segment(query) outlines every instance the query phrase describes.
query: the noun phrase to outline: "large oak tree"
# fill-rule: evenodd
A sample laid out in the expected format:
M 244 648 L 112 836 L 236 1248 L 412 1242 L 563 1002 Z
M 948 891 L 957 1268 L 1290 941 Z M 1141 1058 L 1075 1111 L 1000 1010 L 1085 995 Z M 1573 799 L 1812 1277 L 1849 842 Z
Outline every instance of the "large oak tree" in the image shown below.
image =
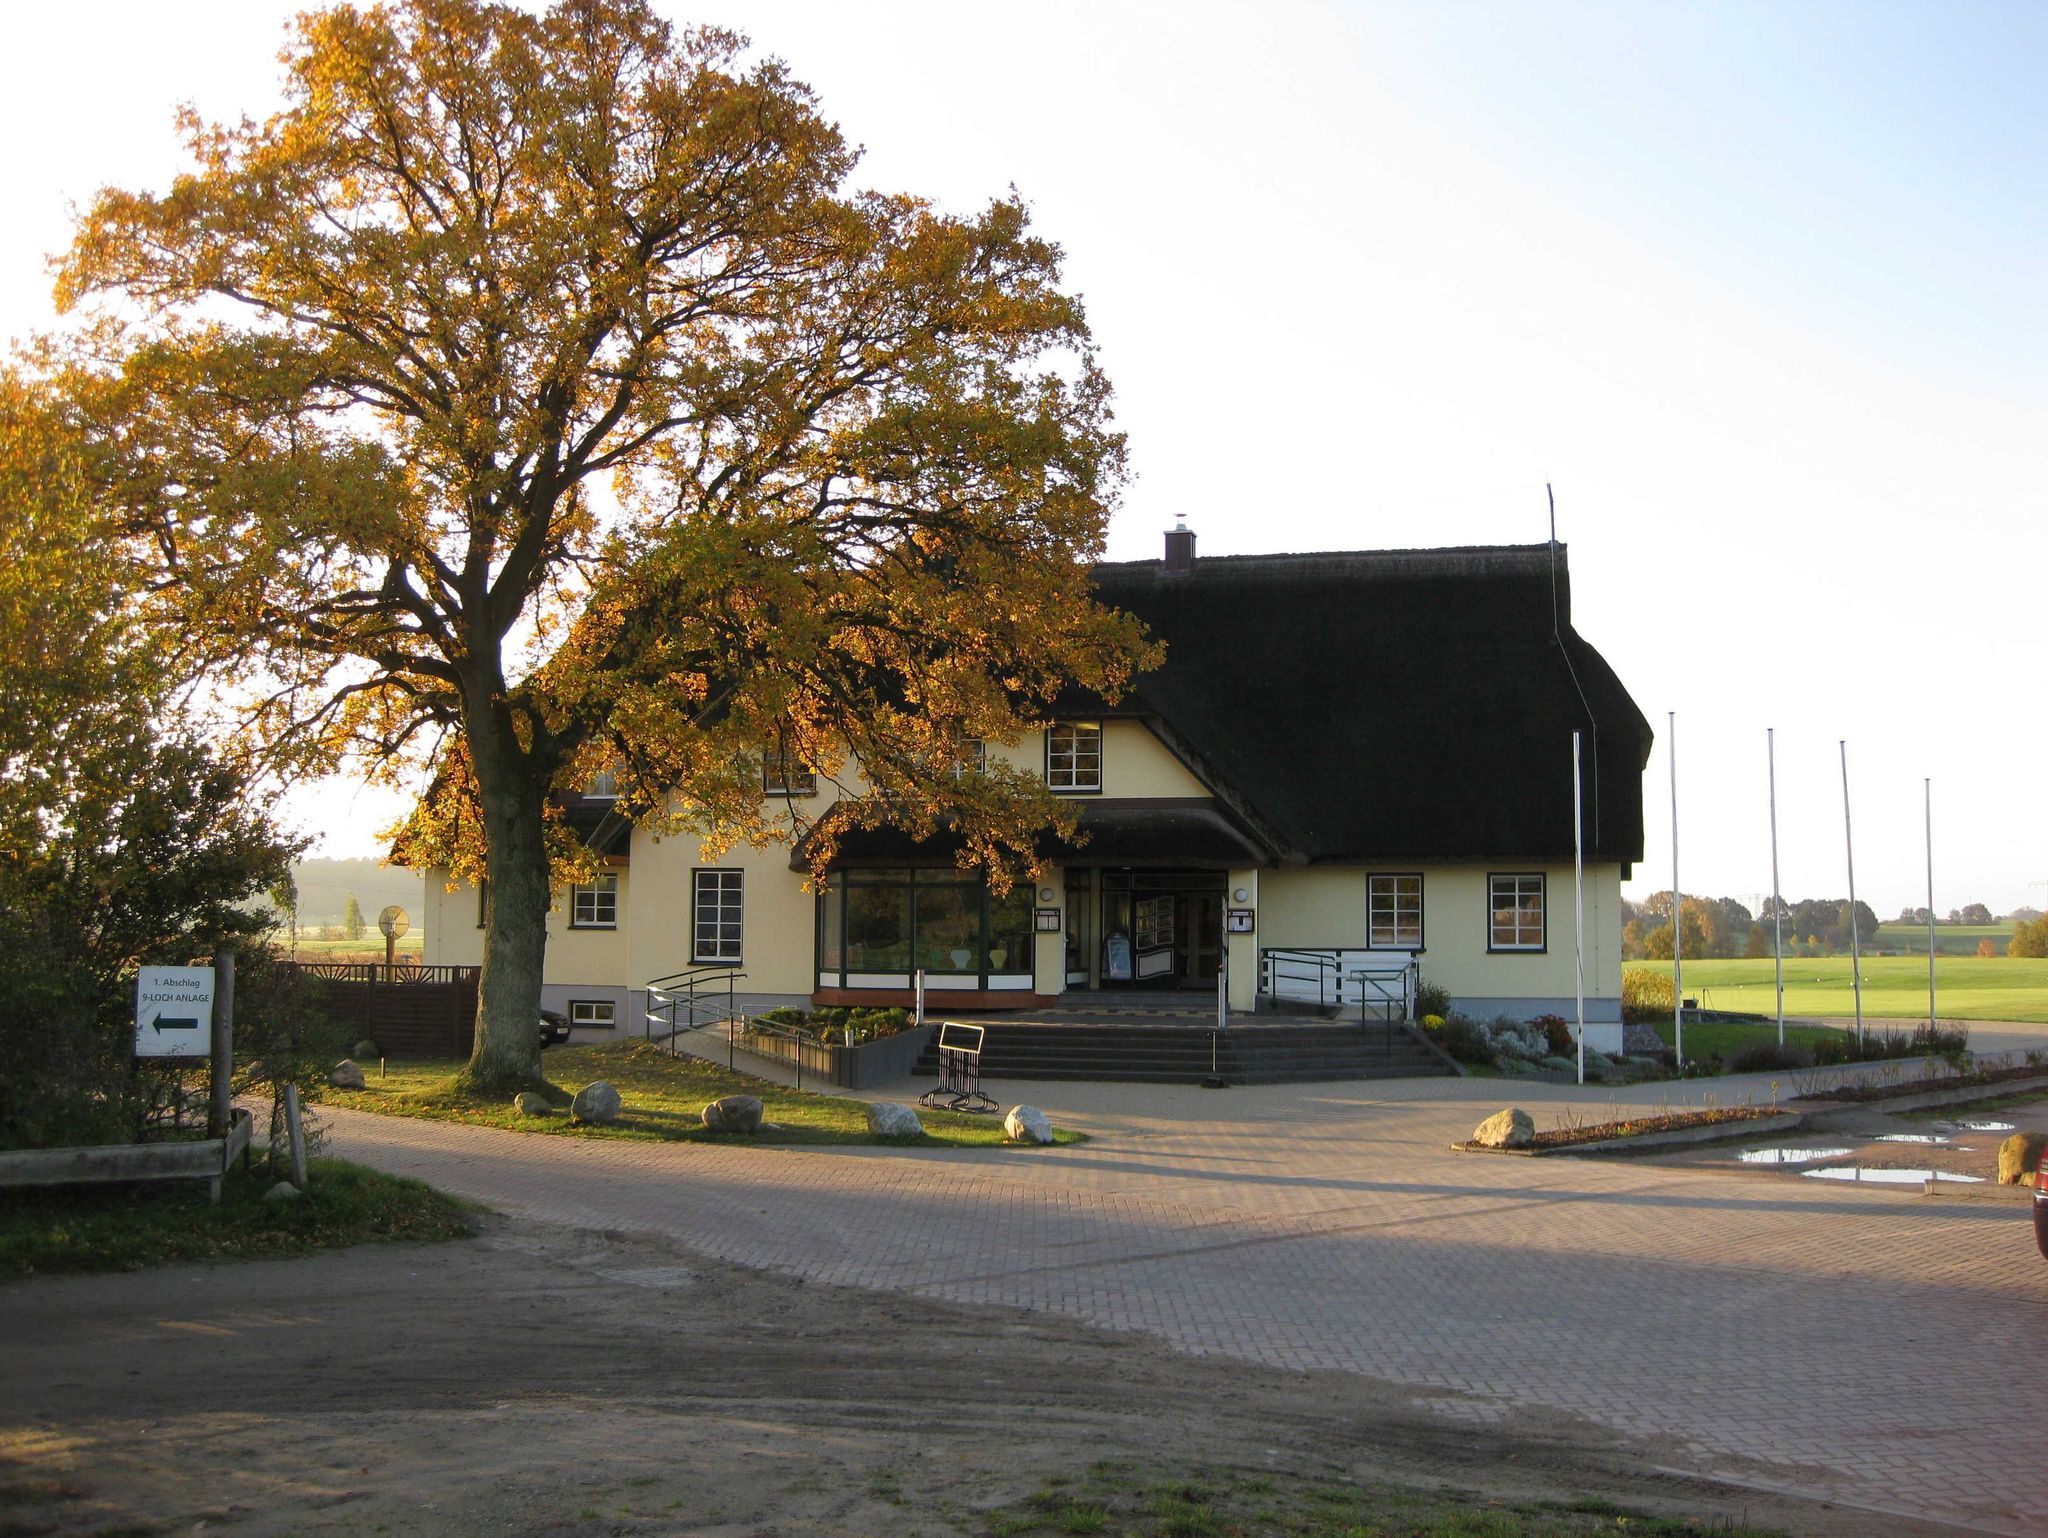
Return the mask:
M 915 198 L 847 190 L 855 155 L 778 62 L 743 64 L 743 40 L 716 30 L 674 31 L 641 0 L 563 0 L 540 15 L 472 0 L 412 0 L 305 16 L 287 53 L 287 105 L 264 123 L 182 124 L 195 166 L 164 194 L 105 191 L 83 216 L 58 292 L 87 317 L 68 386 L 116 457 L 106 492 L 158 552 L 157 615 L 245 708 L 245 740 L 303 770 L 356 751 L 386 764 L 432 762 L 435 787 L 407 835 L 413 855 L 490 881 L 474 1081 L 499 1088 L 539 1077 L 533 1024 L 552 886 L 577 858 L 550 798 L 610 769 L 639 820 L 723 842 L 766 836 L 758 755 L 767 742 L 860 790 L 838 822 L 955 828 L 970 859 L 1001 871 L 1059 811 L 1028 776 L 946 772 L 960 737 L 1016 738 L 1070 681 L 1112 693 L 1147 653 L 1134 625 L 1093 605 L 1086 580 L 1123 467 L 1083 313 L 1015 195 L 962 218 Z

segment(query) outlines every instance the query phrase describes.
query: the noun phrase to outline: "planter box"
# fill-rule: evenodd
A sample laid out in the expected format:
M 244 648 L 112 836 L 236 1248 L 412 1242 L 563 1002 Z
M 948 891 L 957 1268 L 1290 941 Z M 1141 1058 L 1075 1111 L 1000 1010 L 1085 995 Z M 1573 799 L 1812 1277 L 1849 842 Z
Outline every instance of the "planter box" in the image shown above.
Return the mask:
M 1508 1148 L 1483 1147 L 1469 1142 L 1450 1145 L 1452 1151 L 1537 1157 L 1644 1151 L 1741 1138 L 1774 1135 L 1802 1128 L 1808 1117 L 1798 1113 L 1785 1113 L 1773 1116 L 1733 1119 L 1610 1139 L 1540 1147 Z
M 741 1050 L 798 1068 L 800 1074 L 839 1088 L 867 1089 L 907 1077 L 932 1034 L 933 1026 L 927 1025 L 851 1046 L 747 1033 L 740 1037 Z

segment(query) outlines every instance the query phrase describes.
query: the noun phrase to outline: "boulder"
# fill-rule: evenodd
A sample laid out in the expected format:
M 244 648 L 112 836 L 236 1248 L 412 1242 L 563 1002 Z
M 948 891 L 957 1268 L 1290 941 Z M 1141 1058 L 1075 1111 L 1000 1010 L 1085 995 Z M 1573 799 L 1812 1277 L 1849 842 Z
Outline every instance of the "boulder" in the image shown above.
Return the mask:
M 265 1192 L 263 1199 L 266 1203 L 281 1203 L 299 1198 L 303 1193 L 288 1181 L 279 1181 Z
M 529 1117 L 545 1117 L 552 1114 L 552 1108 L 545 1096 L 535 1091 L 524 1091 L 516 1095 L 513 1104 L 518 1114 Z
M 1044 1111 L 1029 1105 L 1017 1105 L 1008 1111 L 1004 1120 L 1005 1135 L 1010 1141 L 1039 1144 L 1051 1144 L 1054 1140 L 1053 1126 Z
M 331 1086 L 351 1090 L 361 1090 L 366 1088 L 366 1079 L 362 1068 L 351 1059 L 343 1059 L 331 1069 L 327 1079 Z
M 573 1098 L 570 1108 L 570 1116 L 573 1121 L 602 1125 L 609 1124 L 616 1120 L 622 1108 L 621 1096 L 615 1087 L 604 1081 L 597 1081 L 583 1087 Z
M 2035 1172 L 2048 1136 L 2040 1133 L 2015 1133 L 2001 1141 L 1998 1153 L 1998 1182 L 2003 1185 L 2035 1185 Z
M 923 1127 L 914 1110 L 903 1104 L 878 1102 L 869 1104 L 866 1113 L 867 1126 L 871 1134 L 887 1137 L 907 1137 L 923 1135 Z
M 1535 1131 L 1532 1118 L 1520 1108 L 1508 1108 L 1497 1113 L 1483 1122 L 1475 1129 L 1471 1141 L 1483 1147 L 1510 1148 L 1527 1147 L 1533 1140 Z
M 700 1113 L 702 1122 L 707 1129 L 715 1132 L 752 1133 L 761 1129 L 764 1108 L 763 1102 L 755 1097 L 744 1095 L 730 1095 L 706 1104 Z

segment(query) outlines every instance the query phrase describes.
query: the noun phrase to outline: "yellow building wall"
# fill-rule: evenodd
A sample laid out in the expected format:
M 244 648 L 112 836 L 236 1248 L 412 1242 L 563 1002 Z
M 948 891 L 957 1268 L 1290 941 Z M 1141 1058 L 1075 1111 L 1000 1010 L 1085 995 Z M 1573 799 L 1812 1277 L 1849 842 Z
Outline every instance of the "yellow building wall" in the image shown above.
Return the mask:
M 630 962 L 635 870 L 628 868 L 612 871 L 618 881 L 617 928 L 572 928 L 569 922 L 570 897 L 567 888 L 557 893 L 547 920 L 545 978 L 548 983 L 570 985 L 624 985 Z M 422 957 L 428 964 L 477 966 L 483 961 L 483 931 L 477 924 L 478 896 L 475 886 L 463 884 L 448 892 L 446 872 L 429 871 L 426 878 L 429 921 Z
M 1413 864 L 1269 870 L 1260 874 L 1259 943 L 1266 947 L 1361 948 L 1366 945 L 1366 879 L 1369 874 L 1421 873 L 1423 877 L 1423 978 L 1462 998 L 1570 998 L 1574 993 L 1574 874 L 1571 865 L 1440 866 Z M 1585 869 L 1586 996 L 1617 999 L 1621 989 L 1619 866 L 1608 864 Z M 1488 875 L 1532 872 L 1545 874 L 1547 948 L 1541 952 L 1489 952 Z
M 1103 788 L 1100 792 L 1076 793 L 1077 799 L 1210 797 L 1210 792 L 1141 721 L 1111 719 L 1099 723 L 1103 729 Z M 1042 776 L 1045 763 L 1044 733 L 1028 733 L 1014 746 L 992 742 L 987 745 L 987 757 Z

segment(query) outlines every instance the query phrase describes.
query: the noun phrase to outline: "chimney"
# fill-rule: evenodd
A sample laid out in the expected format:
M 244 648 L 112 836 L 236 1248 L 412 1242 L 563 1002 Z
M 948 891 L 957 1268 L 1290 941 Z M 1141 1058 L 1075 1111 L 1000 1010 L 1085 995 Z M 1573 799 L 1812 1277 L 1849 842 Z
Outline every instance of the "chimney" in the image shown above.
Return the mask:
M 1196 534 L 1187 528 L 1184 519 L 1177 519 L 1175 528 L 1165 532 L 1164 557 L 1164 573 L 1170 575 L 1185 575 L 1191 573 L 1195 560 Z

